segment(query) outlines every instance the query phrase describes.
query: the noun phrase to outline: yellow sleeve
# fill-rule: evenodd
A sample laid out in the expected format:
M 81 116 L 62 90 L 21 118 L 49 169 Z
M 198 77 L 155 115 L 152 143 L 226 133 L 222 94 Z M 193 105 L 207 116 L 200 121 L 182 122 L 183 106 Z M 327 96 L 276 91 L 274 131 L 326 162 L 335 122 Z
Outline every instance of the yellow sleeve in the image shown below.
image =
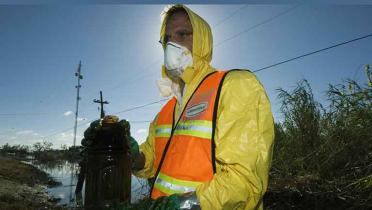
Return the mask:
M 268 183 L 268 174 L 271 163 L 274 134 L 273 119 L 269 101 L 264 89 L 256 78 L 253 73 L 248 72 L 236 71 L 228 74 L 222 87 L 218 110 L 215 138 L 216 148 L 216 173 L 211 181 L 198 186 L 196 192 L 199 201 L 203 210 L 234 209 L 262 209 L 262 198 L 266 190 Z
M 146 141 L 140 145 L 140 152 L 144 153 L 145 159 L 145 165 L 143 169 L 139 171 L 133 171 L 133 174 L 138 177 L 145 178 L 152 178 L 155 174 L 156 170 L 154 167 L 155 153 L 154 148 L 154 141 L 155 133 L 154 122 L 156 121 L 156 117 L 155 120 L 150 124 L 149 133 L 149 134 Z

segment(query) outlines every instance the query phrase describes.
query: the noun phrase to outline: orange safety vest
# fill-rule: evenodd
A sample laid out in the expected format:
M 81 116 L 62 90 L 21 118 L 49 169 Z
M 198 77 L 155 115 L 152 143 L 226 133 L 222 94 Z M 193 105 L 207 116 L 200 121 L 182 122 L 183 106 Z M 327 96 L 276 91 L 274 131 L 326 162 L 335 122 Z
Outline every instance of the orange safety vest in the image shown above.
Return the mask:
M 177 102 L 175 97 L 169 100 L 165 106 L 161 109 L 155 122 L 155 160 L 154 165 L 157 170 L 155 176 L 156 178 L 151 193 L 151 197 L 155 199 L 161 196 L 165 196 L 177 193 L 184 193 L 194 191 L 199 184 L 210 181 L 212 179 L 215 172 L 214 136 L 217 113 L 217 109 L 219 97 L 224 77 L 227 72 L 217 71 L 206 76 L 201 82 L 191 96 L 180 116 L 179 120 L 175 122 L 174 117 L 175 107 Z

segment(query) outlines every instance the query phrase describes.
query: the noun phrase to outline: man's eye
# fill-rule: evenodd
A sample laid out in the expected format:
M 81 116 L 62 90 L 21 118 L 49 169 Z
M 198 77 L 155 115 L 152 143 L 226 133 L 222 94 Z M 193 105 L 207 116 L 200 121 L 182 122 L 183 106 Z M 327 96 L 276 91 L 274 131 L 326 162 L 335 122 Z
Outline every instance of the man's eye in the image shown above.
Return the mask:
M 184 37 L 190 34 L 189 32 L 185 31 L 180 31 L 179 33 L 178 31 L 178 36 L 183 37 Z

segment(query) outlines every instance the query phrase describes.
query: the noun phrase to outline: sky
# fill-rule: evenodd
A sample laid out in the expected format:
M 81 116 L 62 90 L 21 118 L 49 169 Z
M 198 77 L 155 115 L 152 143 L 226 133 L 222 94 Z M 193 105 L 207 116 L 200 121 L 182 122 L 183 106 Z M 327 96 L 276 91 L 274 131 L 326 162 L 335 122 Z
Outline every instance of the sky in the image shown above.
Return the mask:
M 165 102 L 157 103 L 128 111 L 124 110 L 162 100 L 155 82 L 160 78 L 160 68 L 163 61 L 163 50 L 158 42 L 161 21 L 160 14 L 166 5 L 152 5 L 97 4 L 93 5 L 0 5 L 0 144 L 24 144 L 28 145 L 45 140 L 53 143 L 54 147 L 73 144 L 73 133 L 77 79 L 74 75 L 81 59 L 83 79 L 81 83 L 77 141 L 79 145 L 84 131 L 91 121 L 99 118 L 98 104 L 92 102 L 99 97 L 99 91 L 103 90 L 103 98 L 109 102 L 105 107 L 106 114 L 114 114 L 131 122 L 131 134 L 140 143 L 146 140 L 149 123 Z M 271 4 L 201 5 L 187 5 L 202 17 L 211 25 L 214 39 L 213 66 L 222 70 L 237 68 L 256 70 L 278 62 L 372 33 L 372 6 L 364 5 L 317 5 Z M 301 79 L 308 79 L 317 101 L 327 104 L 325 92 L 329 84 L 338 84 L 349 78 L 365 83 L 363 64 L 372 63 L 372 37 L 363 39 L 255 73 L 265 88 L 271 102 L 275 120 L 280 121 L 280 103 L 277 97 L 277 88 L 292 90 Z

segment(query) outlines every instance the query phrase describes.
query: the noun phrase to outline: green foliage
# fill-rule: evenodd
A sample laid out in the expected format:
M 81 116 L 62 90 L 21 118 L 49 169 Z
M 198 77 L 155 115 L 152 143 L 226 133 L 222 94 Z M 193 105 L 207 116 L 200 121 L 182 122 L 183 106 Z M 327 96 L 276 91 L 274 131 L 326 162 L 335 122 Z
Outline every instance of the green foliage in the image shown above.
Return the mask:
M 370 69 L 366 68 L 367 83 L 362 85 L 352 80 L 348 80 L 338 85 L 330 85 L 327 94 L 330 106 L 325 109 L 314 98 L 310 86 L 306 80 L 301 81 L 293 91 L 286 91 L 280 88 L 278 95 L 282 103 L 281 111 L 284 116 L 284 121 L 275 124 L 276 138 L 272 171 L 272 175 L 278 177 L 290 177 L 297 186 L 301 183 L 308 182 L 314 184 L 304 183 L 312 190 L 335 192 L 339 197 L 351 199 L 360 204 L 372 203 L 372 152 L 372 81 Z
M 281 153 L 277 157 L 282 159 L 275 160 L 281 162 L 282 166 L 287 167 L 285 170 L 291 174 L 296 174 L 301 171 L 316 170 L 316 165 L 310 163 L 312 159 L 310 158 L 315 150 L 317 150 L 322 140 L 320 133 L 320 122 L 322 106 L 314 100 L 314 98 L 310 86 L 306 80 L 302 80 L 292 92 L 289 92 L 279 88 L 279 97 L 282 103 L 281 110 L 284 116 L 284 121 L 280 124 L 276 124 L 276 131 L 280 138 L 276 139 L 278 145 L 276 149 L 277 153 Z M 286 164 L 289 161 L 293 161 L 291 165 Z

